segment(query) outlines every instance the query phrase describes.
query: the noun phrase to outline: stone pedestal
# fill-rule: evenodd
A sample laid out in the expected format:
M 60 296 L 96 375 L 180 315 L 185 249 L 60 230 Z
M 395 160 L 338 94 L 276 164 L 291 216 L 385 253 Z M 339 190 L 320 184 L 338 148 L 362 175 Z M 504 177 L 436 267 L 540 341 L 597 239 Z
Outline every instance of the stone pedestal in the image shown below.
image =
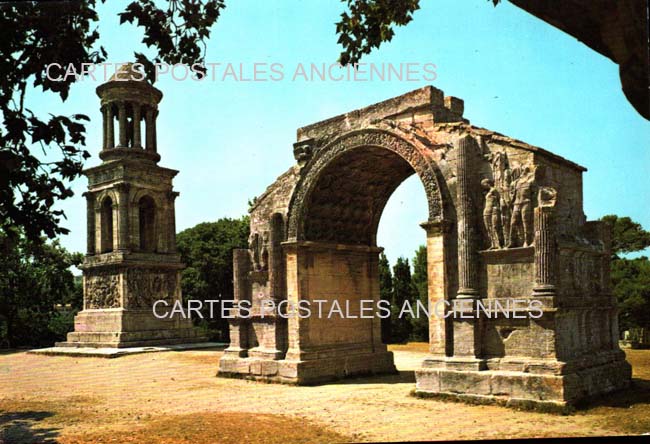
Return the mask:
M 359 300 L 378 301 L 377 266 L 379 249 L 360 246 L 306 242 L 302 243 L 286 243 L 282 246 L 286 256 L 287 301 L 297 305 L 299 301 L 309 302 L 314 316 L 306 318 L 295 316 L 284 319 L 277 311 L 231 322 L 231 346 L 225 352 L 219 363 L 219 376 L 255 379 L 298 384 L 315 384 L 354 375 L 392 373 L 396 372 L 392 353 L 382 344 L 379 319 L 328 317 L 332 304 L 338 303 L 344 312 L 359 317 Z M 250 270 L 249 256 L 239 249 L 235 254 L 236 299 L 240 300 L 256 274 Z M 253 296 L 253 313 L 260 313 L 259 299 Z M 316 314 L 318 300 L 322 301 L 322 317 Z
M 513 358 L 494 360 L 488 360 L 486 369 L 481 370 L 463 360 L 459 362 L 453 357 L 439 359 L 427 358 L 416 372 L 416 395 L 425 397 L 450 398 L 476 403 L 495 403 L 515 407 L 556 410 L 560 411 L 582 399 L 596 395 L 626 388 L 630 386 L 631 367 L 625 360 L 624 352 L 620 351 L 606 351 L 568 363 L 552 360 L 538 360 L 523 358 Z

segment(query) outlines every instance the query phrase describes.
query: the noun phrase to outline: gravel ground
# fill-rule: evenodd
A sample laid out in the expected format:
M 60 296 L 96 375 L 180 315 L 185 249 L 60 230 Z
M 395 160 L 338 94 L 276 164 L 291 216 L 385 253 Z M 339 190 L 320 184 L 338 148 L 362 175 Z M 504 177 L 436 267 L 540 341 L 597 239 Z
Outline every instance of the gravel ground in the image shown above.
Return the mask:
M 220 351 L 211 350 L 155 353 L 128 356 L 112 359 L 31 355 L 21 352 L 0 354 L 0 442 L 59 442 L 64 443 L 101 442 L 235 442 L 243 436 L 263 442 L 328 442 L 342 440 L 363 441 L 508 438 L 525 437 L 606 435 L 650 432 L 650 351 L 628 351 L 628 358 L 635 368 L 635 385 L 633 389 L 594 402 L 586 408 L 568 416 L 517 411 L 495 406 L 474 406 L 410 397 L 414 386 L 413 371 L 425 355 L 426 344 L 392 346 L 400 375 L 352 379 L 317 387 L 298 387 L 219 378 L 215 377 Z

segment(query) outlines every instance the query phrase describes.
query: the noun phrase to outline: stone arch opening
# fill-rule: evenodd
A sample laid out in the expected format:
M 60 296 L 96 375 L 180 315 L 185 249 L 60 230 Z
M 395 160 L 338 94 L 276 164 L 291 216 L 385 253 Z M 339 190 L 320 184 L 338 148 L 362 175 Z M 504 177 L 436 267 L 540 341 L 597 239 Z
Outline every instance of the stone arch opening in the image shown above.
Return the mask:
M 317 180 L 307 200 L 303 219 L 304 229 L 303 240 L 376 246 L 376 235 L 378 224 L 387 201 L 400 184 L 415 172 L 409 163 L 393 151 L 374 146 L 364 146 L 349 150 L 332 161 L 324 168 Z
M 381 292 L 381 271 L 380 256 L 383 249 L 377 242 L 378 228 L 387 203 L 401 184 L 416 173 L 415 169 L 402 157 L 394 151 L 379 146 L 359 146 L 351 149 L 337 157 L 322 170 L 306 202 L 303 220 L 304 227 L 303 240 L 307 242 L 336 244 L 337 252 L 312 253 L 315 260 L 314 269 L 323 264 L 329 265 L 336 275 L 324 276 L 318 286 L 327 289 L 332 289 L 332 280 L 336 281 L 336 294 L 315 288 L 311 291 L 319 291 L 319 299 L 328 300 L 327 307 L 340 297 L 342 307 L 347 303 L 357 304 L 354 297 L 367 301 L 379 299 L 383 305 L 390 303 L 390 295 Z M 354 341 L 360 338 L 372 339 L 374 322 L 366 320 L 346 319 L 351 334 L 349 340 Z M 332 332 L 332 319 L 312 321 L 311 326 Z M 389 320 L 379 320 L 382 337 L 390 333 Z M 398 324 L 407 329 L 409 325 L 415 325 L 415 320 L 408 318 Z M 417 233 L 422 243 L 426 245 L 426 232 Z M 368 249 L 361 254 L 355 246 L 364 246 Z M 413 308 L 417 307 L 417 295 L 413 293 Z M 338 326 L 337 331 L 342 331 L 341 326 L 344 322 L 333 320 Z M 421 219 L 408 222 L 414 225 L 423 221 Z M 417 315 L 425 317 L 426 313 L 418 310 Z M 399 301 L 406 296 L 400 293 Z M 428 319 L 424 319 L 424 324 L 428 326 Z M 356 311 L 349 314 L 355 317 Z M 367 271 L 359 273 L 362 268 Z
M 102 253 L 112 252 L 113 250 L 114 235 L 113 212 L 113 202 L 110 196 L 106 196 L 103 200 L 101 204 L 100 222 L 101 226 L 100 245 L 100 249 Z
M 407 178 L 416 172 L 423 184 L 428 202 L 428 221 L 442 221 L 446 214 L 454 212 L 448 205 L 443 205 L 443 191 L 439 185 L 440 174 L 436 166 L 425 154 L 426 148 L 415 141 L 407 141 L 403 135 L 379 127 L 346 133 L 321 149 L 308 164 L 291 199 L 288 213 L 287 236 L 289 240 L 304 240 L 318 230 L 318 226 L 307 227 L 306 222 L 309 218 L 306 212 L 310 210 L 314 190 L 320 186 L 331 187 L 336 172 L 341 177 L 352 174 L 363 174 L 371 192 L 382 193 L 365 204 L 372 213 L 371 220 L 372 224 L 367 227 L 368 234 L 375 231 L 375 238 L 371 235 L 367 240 L 376 244 L 376 229 L 382 211 L 377 211 L 377 204 L 382 210 L 393 191 Z M 369 191 L 358 187 L 365 183 L 355 180 L 350 186 L 360 191 Z M 380 164 L 388 171 L 388 177 L 382 177 Z M 346 203 L 355 199 L 340 193 Z M 357 202 L 357 212 L 365 203 Z M 325 208 L 315 209 L 319 211 L 328 209 L 325 202 Z M 353 162 L 350 166 L 346 166 L 346 161 Z M 379 161 L 380 165 L 375 165 L 373 161 Z M 391 165 L 396 171 L 390 170 Z
M 152 197 L 145 195 L 139 199 L 138 204 L 139 226 L 139 247 L 142 252 L 154 252 L 156 249 L 155 222 L 156 205 Z

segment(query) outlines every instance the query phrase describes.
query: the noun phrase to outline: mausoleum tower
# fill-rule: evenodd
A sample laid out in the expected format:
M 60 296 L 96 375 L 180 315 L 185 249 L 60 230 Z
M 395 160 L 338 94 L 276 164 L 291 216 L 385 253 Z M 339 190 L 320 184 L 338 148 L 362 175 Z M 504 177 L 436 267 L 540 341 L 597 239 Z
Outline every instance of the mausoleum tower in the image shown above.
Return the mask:
M 176 251 L 175 228 L 175 200 L 179 193 L 174 191 L 172 181 L 178 171 L 158 166 L 160 156 L 157 151 L 156 117 L 163 93 L 145 81 L 143 75 L 128 64 L 121 67 L 108 81 L 97 88 L 103 120 L 102 148 L 99 154 L 102 164 L 83 171 L 89 182 L 85 195 L 87 202 L 87 253 L 83 264 L 84 302 L 83 310 L 75 317 L 75 332 L 69 333 L 67 342 L 56 344 L 60 346 L 125 347 L 192 342 L 199 340 L 188 319 L 160 319 L 154 316 L 153 304 L 159 300 L 160 313 L 166 312 L 165 307 L 181 299 L 180 272 L 183 266 Z

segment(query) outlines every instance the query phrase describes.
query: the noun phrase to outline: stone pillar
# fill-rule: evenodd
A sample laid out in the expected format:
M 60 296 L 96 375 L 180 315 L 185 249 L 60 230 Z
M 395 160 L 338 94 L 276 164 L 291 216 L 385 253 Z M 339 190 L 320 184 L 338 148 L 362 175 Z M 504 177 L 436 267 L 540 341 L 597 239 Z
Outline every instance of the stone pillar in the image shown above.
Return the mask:
M 458 304 L 454 300 L 453 309 L 453 356 L 462 358 L 463 363 L 458 363 L 458 369 L 467 370 L 480 370 L 484 368 L 484 361 L 480 360 L 481 328 L 481 320 L 476 317 L 474 302 L 479 296 L 478 289 L 478 260 L 476 248 L 478 239 L 476 238 L 474 208 L 472 198 L 473 188 L 470 164 L 471 151 L 475 142 L 471 136 L 465 135 L 457 141 L 457 194 L 458 266 L 459 286 L 457 294 Z
M 176 247 L 176 243 L 175 212 L 175 199 L 179 196 L 180 192 L 171 192 L 169 199 L 169 216 L 168 237 L 168 252 L 173 253 L 177 251 Z
M 534 211 L 535 249 L 534 256 L 535 284 L 533 288 L 533 296 L 554 296 L 556 292 L 556 285 L 555 266 L 557 261 L 556 248 L 553 219 L 553 207 L 549 206 L 538 206 Z
M 380 290 L 379 267 L 380 251 L 370 251 L 368 254 L 368 261 L 369 273 L 368 273 L 370 288 L 371 286 L 370 293 L 375 305 L 381 300 Z M 372 325 L 371 325 L 373 353 L 386 347 L 383 343 L 382 338 L 382 319 L 376 316 L 370 320 Z
M 454 352 L 451 347 L 451 323 L 443 316 L 447 311 L 447 304 L 452 299 L 451 284 L 449 253 L 450 246 L 451 223 L 445 221 L 425 222 L 420 225 L 426 230 L 427 238 L 427 279 L 429 319 L 429 350 L 431 354 L 441 356 L 450 355 Z
M 282 245 L 284 234 L 284 220 L 282 214 L 278 213 L 273 213 L 270 218 L 269 222 L 268 245 L 268 273 L 269 297 L 278 303 L 285 298 L 285 276 Z M 288 347 L 287 328 L 287 320 L 278 315 L 273 321 L 274 348 L 278 351 L 274 355 L 274 359 L 283 359 Z
M 458 298 L 474 298 L 478 296 L 477 284 L 478 280 L 475 231 L 474 226 L 475 222 L 473 204 L 471 196 L 472 190 L 471 178 L 472 174 L 468 165 L 470 152 L 474 142 L 472 136 L 467 135 L 458 140 L 457 151 L 457 205 L 458 227 L 458 257 L 459 283 Z
M 251 262 L 249 253 L 247 249 L 235 249 L 233 252 L 233 281 L 234 285 L 233 304 L 237 304 L 239 301 L 250 300 L 248 296 L 249 282 L 248 276 L 251 270 Z M 245 319 L 240 318 L 230 319 L 229 325 L 230 331 L 230 345 L 224 352 L 225 355 L 232 355 L 240 357 L 244 357 L 248 356 L 248 330 L 249 322 Z
M 119 132 L 119 147 L 127 147 L 128 142 L 127 137 L 127 127 L 126 106 L 124 102 L 118 102 L 118 110 Z
M 157 114 L 158 114 L 157 110 L 153 110 L 152 127 L 152 136 L 153 152 L 157 152 L 157 126 L 156 128 Z
M 107 104 L 109 105 L 105 105 L 106 113 L 106 125 L 107 137 L 105 145 L 105 149 L 110 149 L 114 148 L 115 144 L 114 135 L 114 118 L 113 113 L 112 104 Z
M 86 197 L 87 205 L 87 255 L 94 255 L 96 252 L 96 220 L 95 216 L 96 212 L 95 207 L 95 194 L 88 192 L 82 193 Z
M 141 139 L 141 105 L 138 103 L 134 103 L 133 106 L 133 147 L 138 148 L 142 148 Z
M 108 107 L 107 105 L 103 105 L 100 109 L 102 116 L 102 150 L 103 150 L 107 149 L 108 143 Z
M 280 300 L 284 298 L 284 279 L 283 260 L 281 243 L 283 240 L 283 232 L 284 222 L 281 213 L 274 213 L 270 219 L 269 246 L 269 284 L 272 299 L 276 300 Z
M 118 233 L 118 250 L 125 251 L 129 249 L 130 244 L 129 240 L 130 236 L 129 229 L 129 185 L 125 183 L 119 184 L 117 188 L 119 193 L 118 198 L 119 199 L 118 206 L 118 220 L 119 226 Z
M 146 135 L 145 147 L 146 151 L 155 152 L 154 141 L 154 110 L 151 108 L 147 108 L 145 115 L 145 137 Z

